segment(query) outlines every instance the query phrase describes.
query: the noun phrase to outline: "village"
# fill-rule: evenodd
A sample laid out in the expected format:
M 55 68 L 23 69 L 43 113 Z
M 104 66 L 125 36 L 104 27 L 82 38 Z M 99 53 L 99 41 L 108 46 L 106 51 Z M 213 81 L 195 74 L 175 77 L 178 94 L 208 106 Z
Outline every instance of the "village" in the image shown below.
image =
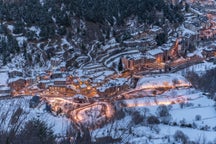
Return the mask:
M 66 114 L 77 115 L 71 118 L 75 121 L 85 121 L 82 112 L 91 107 L 92 110 L 96 106 L 100 105 L 101 111 L 105 109 L 105 117 L 111 117 L 113 112 L 112 106 L 110 106 L 110 102 L 116 100 L 132 99 L 138 93 L 135 94 L 138 81 L 145 75 L 160 74 L 170 74 L 190 66 L 210 60 L 216 62 L 216 45 L 212 42 L 216 37 L 216 11 L 212 1 L 202 1 L 196 2 L 191 0 L 186 2 L 191 4 L 191 6 L 185 16 L 185 20 L 181 26 L 177 28 L 171 28 L 168 32 L 168 41 L 162 45 L 158 46 L 155 39 L 157 35 L 163 32 L 165 28 L 153 25 L 143 31 L 134 31 L 132 34 L 133 38 L 125 40 L 121 43 L 112 43 L 112 41 L 97 52 L 99 54 L 94 57 L 90 55 L 93 50 L 89 51 L 90 61 L 86 62 L 81 56 L 75 60 L 80 67 L 77 69 L 68 69 L 62 58 L 58 57 L 51 58 L 50 65 L 47 69 L 33 75 L 30 75 L 21 70 L 14 68 L 5 68 L 0 73 L 4 73 L 6 84 L 0 84 L 0 99 L 15 97 L 32 96 L 38 96 L 47 100 L 51 105 L 54 111 L 58 111 L 64 109 Z M 146 96 L 155 96 L 155 91 L 150 88 L 148 88 Z M 64 102 L 68 102 L 67 108 L 65 108 Z M 190 84 L 187 84 L 182 87 L 190 87 Z M 203 7 L 202 11 L 198 11 L 199 7 Z M 173 5 L 177 2 L 173 0 Z M 74 106 L 72 109 L 70 104 Z M 130 25 L 133 21 L 127 24 Z M 157 15 L 161 14 L 159 11 Z M 79 104 L 75 105 L 74 102 Z

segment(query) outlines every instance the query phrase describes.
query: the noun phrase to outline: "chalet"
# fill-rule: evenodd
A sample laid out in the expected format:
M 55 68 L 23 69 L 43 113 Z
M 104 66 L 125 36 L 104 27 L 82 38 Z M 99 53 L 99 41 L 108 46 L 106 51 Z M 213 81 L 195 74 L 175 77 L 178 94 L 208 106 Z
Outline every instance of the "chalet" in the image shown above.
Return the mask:
M 89 102 L 88 97 L 85 96 L 80 94 L 75 94 L 77 95 L 73 96 L 73 101 L 77 103 L 85 103 Z
M 49 91 L 55 91 L 59 92 L 66 93 L 66 88 L 67 90 L 66 86 L 59 86 L 51 85 L 47 88 L 49 88 Z
M 31 77 L 27 77 L 26 79 L 25 77 L 26 85 L 27 86 L 28 86 L 32 85 L 35 81 L 35 79 Z
M 214 57 L 216 56 L 216 46 L 212 47 L 214 48 L 209 48 L 203 49 L 202 53 L 203 57 L 207 58 Z
M 75 94 L 75 91 L 69 86 L 67 86 L 67 82 L 66 78 L 57 78 L 51 81 L 54 83 L 43 82 L 45 83 L 41 85 L 44 86 L 42 85 L 46 85 L 46 86 L 51 94 L 55 94 L 53 95 L 59 94 L 67 96 L 71 95 L 70 96 Z
M 204 29 L 206 30 L 201 30 L 200 33 L 200 37 L 202 40 L 206 40 L 212 38 L 214 35 L 211 29 Z
M 11 96 L 11 89 L 8 87 L 1 85 L 0 88 L 0 97 L 7 96 Z
M 76 92 L 72 89 L 68 87 L 64 86 L 49 85 L 48 88 L 51 94 L 58 95 L 60 93 L 66 96 L 70 96 L 75 94 Z
M 146 53 L 154 57 L 155 58 L 157 63 L 165 62 L 164 61 L 164 52 L 160 49 L 154 49 L 149 51 Z
M 141 70 L 146 68 L 147 67 L 148 67 L 156 61 L 155 57 L 146 54 L 144 57 L 122 57 L 121 59 L 123 66 L 124 69 L 127 70 L 132 70 L 136 69 Z
M 26 86 L 26 80 L 23 78 L 18 77 L 16 78 L 9 79 L 8 85 L 9 85 L 12 90 L 20 90 Z
M 22 71 L 18 70 L 12 70 L 8 72 L 8 74 L 9 78 L 22 77 L 23 75 Z
M 106 96 L 112 96 L 118 94 L 123 91 L 129 88 L 129 83 L 128 85 L 127 79 L 123 78 L 117 78 L 119 79 L 111 80 L 103 85 L 97 89 L 97 93 L 101 96 L 105 97 Z
M 61 72 L 65 72 L 67 70 L 66 67 L 66 63 L 64 62 L 62 62 L 59 67 L 59 68 Z
M 48 86 L 53 83 L 49 80 L 41 80 L 41 82 L 40 80 L 37 86 L 39 87 L 37 88 L 44 89 L 48 88 Z
M 52 73 L 50 77 L 51 79 L 62 78 L 63 78 L 63 73 L 60 71 L 56 71 Z
M 56 79 L 53 80 L 55 86 L 66 86 L 66 78 L 58 78 Z
M 50 74 L 48 73 L 40 73 L 39 78 L 39 80 L 49 80 L 50 78 Z

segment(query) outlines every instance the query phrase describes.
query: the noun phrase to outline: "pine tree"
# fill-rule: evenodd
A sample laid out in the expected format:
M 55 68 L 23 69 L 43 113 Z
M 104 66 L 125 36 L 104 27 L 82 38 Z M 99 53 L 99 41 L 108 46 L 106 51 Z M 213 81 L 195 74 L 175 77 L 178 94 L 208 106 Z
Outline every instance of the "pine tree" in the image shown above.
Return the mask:
M 121 58 L 119 61 L 118 67 L 118 71 L 123 71 L 123 66 Z

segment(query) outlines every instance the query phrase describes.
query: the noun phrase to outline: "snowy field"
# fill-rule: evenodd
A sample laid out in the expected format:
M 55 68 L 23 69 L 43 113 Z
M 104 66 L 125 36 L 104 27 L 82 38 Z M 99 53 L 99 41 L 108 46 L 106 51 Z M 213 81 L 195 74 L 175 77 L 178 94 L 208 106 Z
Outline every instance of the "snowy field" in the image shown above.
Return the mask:
M 38 119 L 47 123 L 53 130 L 56 135 L 65 135 L 66 133 L 67 127 L 69 126 L 70 122 L 66 117 L 59 116 L 59 117 L 52 115 L 54 114 L 48 113 L 45 109 L 45 104 L 40 104 L 38 107 L 34 108 L 29 108 L 29 102 L 31 98 L 31 97 L 23 97 L 19 98 L 15 98 L 11 99 L 0 100 L 0 129 L 2 129 L 9 130 L 9 129 L 14 127 L 15 125 L 16 124 L 21 123 L 23 127 L 25 123 L 30 120 L 34 118 Z M 16 112 L 19 111 L 22 113 L 19 116 L 18 114 L 16 119 L 15 117 L 15 112 Z M 14 121 L 15 118 L 16 123 L 12 122 Z
M 169 106 L 169 112 L 171 116 L 169 124 L 165 124 L 161 123 L 153 126 L 153 128 L 149 125 L 146 126 L 143 122 L 134 125 L 133 113 L 128 114 L 122 120 L 117 120 L 113 123 L 107 124 L 104 128 L 98 129 L 93 132 L 93 136 L 95 139 L 106 136 L 110 136 L 114 138 L 120 138 L 129 143 L 134 144 L 139 144 L 143 142 L 153 144 L 162 144 L 171 143 L 175 141 L 173 136 L 177 130 L 182 131 L 192 141 L 199 142 L 200 144 L 204 141 L 209 142 L 213 142 L 216 138 L 216 131 L 215 129 L 216 125 L 215 120 L 216 122 L 216 112 L 214 106 L 214 101 L 208 98 L 200 92 L 193 89 L 190 91 L 194 94 L 187 94 L 195 99 L 190 99 L 184 104 L 173 104 Z M 136 105 L 135 107 L 125 108 L 129 111 L 135 111 L 143 115 L 147 113 L 147 115 L 156 115 L 158 106 L 152 105 L 154 106 L 142 106 Z M 111 129 L 111 127 L 116 127 L 115 129 Z M 143 101 L 139 99 L 137 102 Z

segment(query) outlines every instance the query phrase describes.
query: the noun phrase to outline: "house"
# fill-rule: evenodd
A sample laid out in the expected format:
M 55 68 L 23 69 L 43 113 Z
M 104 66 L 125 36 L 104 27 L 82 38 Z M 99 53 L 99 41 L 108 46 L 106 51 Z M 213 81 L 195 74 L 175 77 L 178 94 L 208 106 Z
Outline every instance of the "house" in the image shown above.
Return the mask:
M 38 88 L 42 89 L 46 89 L 52 82 L 49 80 L 43 80 L 39 81 L 39 82 L 37 86 L 38 86 Z
M 58 92 L 62 93 L 66 93 L 67 87 L 65 86 L 61 86 L 51 85 L 49 86 L 48 87 L 49 91 L 52 93 L 53 92 L 55 92 L 60 93 Z
M 59 67 L 59 68 L 61 72 L 65 72 L 67 70 L 66 66 L 66 62 L 61 62 L 60 66 Z
M 56 71 L 52 73 L 50 77 L 51 79 L 62 78 L 63 78 L 63 73 L 60 71 Z
M 127 90 L 129 87 L 129 83 L 128 85 L 127 79 L 123 78 L 117 78 L 119 79 L 111 80 L 109 81 L 97 89 L 97 92 L 99 95 L 104 97 L 111 96 L 118 94 L 123 91 Z
M 40 73 L 39 78 L 39 80 L 49 80 L 50 78 L 50 74 L 48 73 Z
M 200 33 L 200 38 L 203 40 L 207 40 L 213 37 L 214 35 L 211 29 L 203 29 L 205 30 L 201 30 Z
M 88 97 L 85 96 L 80 94 L 75 94 L 77 95 L 73 96 L 73 101 L 76 103 L 88 103 L 89 102 Z
M 121 59 L 123 66 L 124 70 L 135 70 L 133 69 L 142 70 L 148 68 L 149 68 L 153 65 L 151 64 L 154 64 L 156 60 L 156 58 L 150 55 L 146 54 L 145 56 L 141 57 L 132 57 L 126 56 L 128 57 L 122 57 Z
M 54 83 L 44 83 L 46 84 L 46 88 L 47 86 L 50 93 L 51 94 L 61 96 L 70 96 L 75 94 L 76 93 L 73 88 L 72 88 L 69 86 L 67 86 L 67 82 L 66 78 L 57 78 L 51 81 Z
M 157 63 L 165 62 L 164 61 L 164 51 L 160 50 L 162 49 L 156 48 L 158 49 L 152 49 L 154 50 L 147 51 L 147 55 L 148 54 L 154 57 L 155 58 Z
M 203 49 L 202 53 L 203 57 L 207 58 L 214 57 L 216 56 L 216 46 L 213 46 L 215 47 Z
M 26 80 L 23 78 L 18 77 L 16 78 L 9 79 L 9 80 L 8 84 L 11 89 L 14 90 L 18 91 L 25 87 L 26 85 Z
M 66 86 L 66 78 L 57 78 L 53 80 L 55 86 Z
M 50 93 L 50 94 L 58 96 L 71 96 L 76 94 L 76 91 L 75 91 L 69 87 L 60 85 L 50 85 L 49 84 L 48 89 Z

